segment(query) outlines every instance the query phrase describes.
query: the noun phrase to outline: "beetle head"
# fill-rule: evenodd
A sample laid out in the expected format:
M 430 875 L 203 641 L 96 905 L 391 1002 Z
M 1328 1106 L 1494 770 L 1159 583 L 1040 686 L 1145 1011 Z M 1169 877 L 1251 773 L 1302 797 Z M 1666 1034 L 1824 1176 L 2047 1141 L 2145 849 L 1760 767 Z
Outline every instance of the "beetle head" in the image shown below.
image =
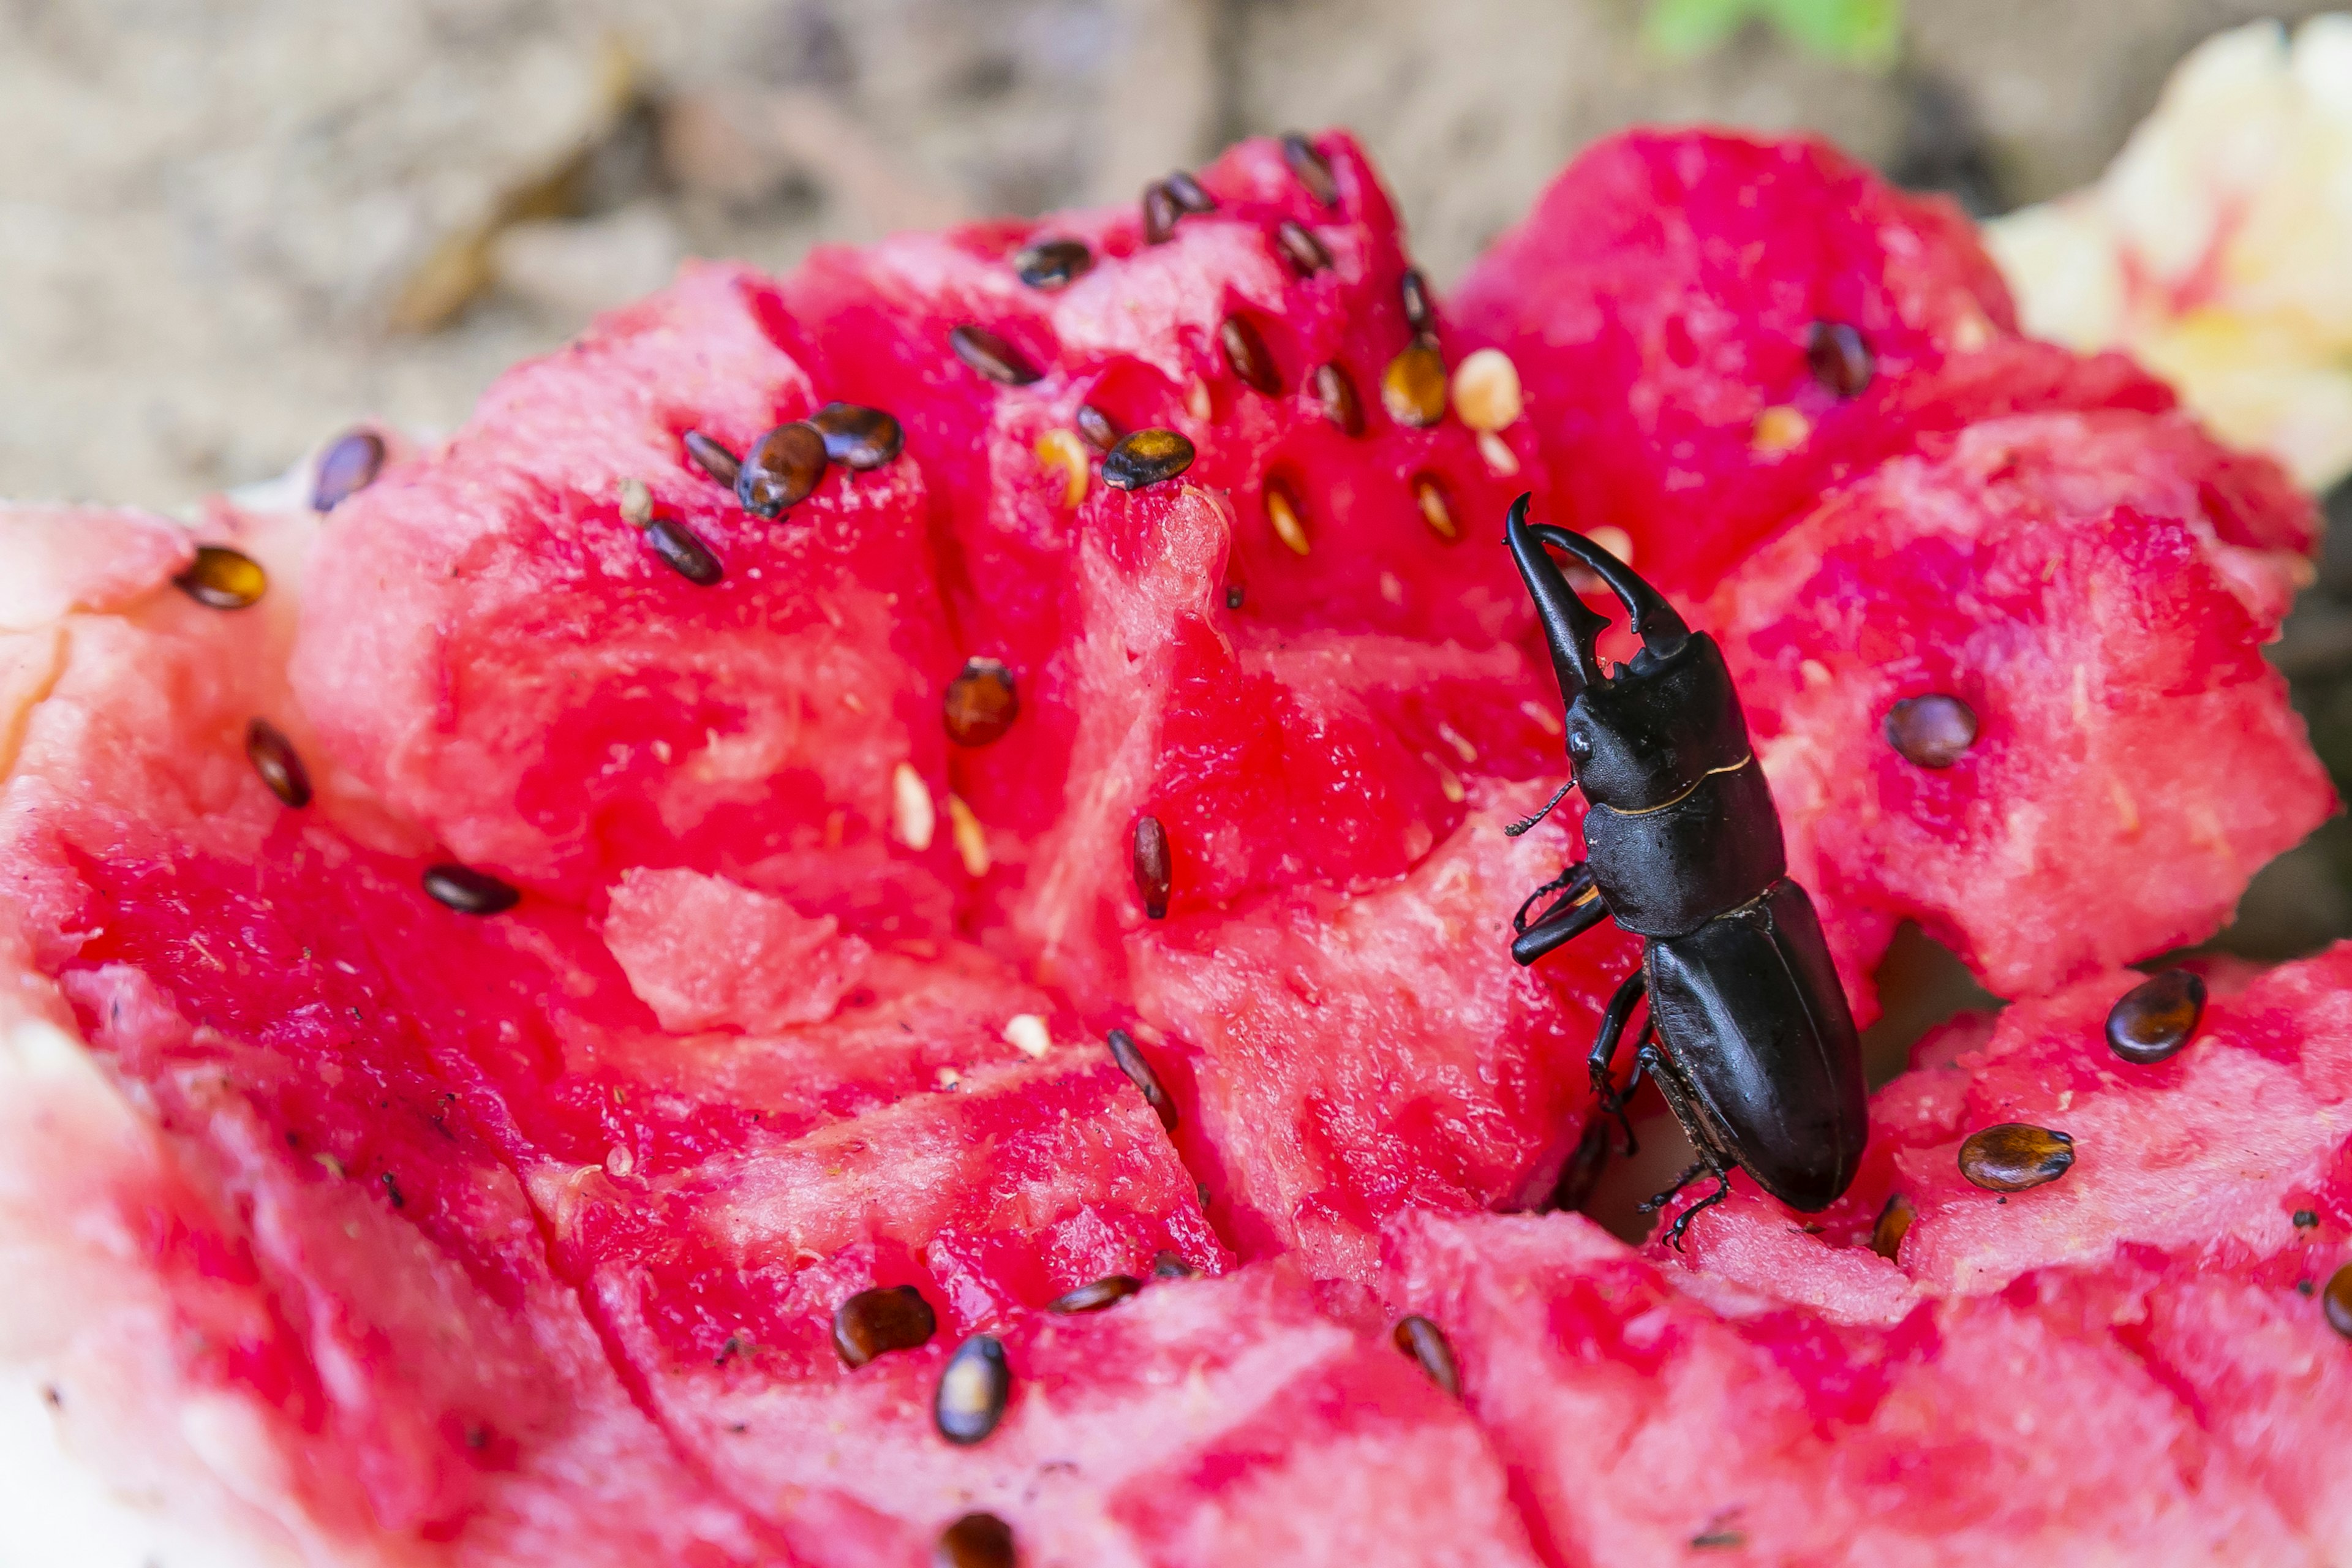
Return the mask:
M 1736 766 L 1748 756 L 1748 735 L 1735 689 L 1714 638 L 1691 630 L 1664 595 L 1593 541 L 1553 525 L 1527 522 L 1528 496 L 1513 503 L 1507 522 L 1507 540 L 1538 611 L 1566 708 L 1567 749 L 1578 783 L 1591 803 L 1624 812 L 1652 809 L 1678 798 L 1712 771 Z M 1545 547 L 1559 548 L 1593 572 L 1623 605 L 1643 647 L 1632 660 L 1604 674 L 1595 644 L 1611 621 L 1583 604 Z

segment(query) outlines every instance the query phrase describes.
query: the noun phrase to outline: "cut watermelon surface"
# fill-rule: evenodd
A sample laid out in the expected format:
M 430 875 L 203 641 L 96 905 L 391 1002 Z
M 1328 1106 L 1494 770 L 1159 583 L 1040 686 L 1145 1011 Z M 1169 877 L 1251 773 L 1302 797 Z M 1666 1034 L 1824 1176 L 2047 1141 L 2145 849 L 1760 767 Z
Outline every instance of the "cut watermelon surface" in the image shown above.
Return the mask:
M 786 279 L 709 265 L 498 383 L 467 427 L 320 516 L 279 498 L 215 503 L 194 529 L 123 512 L 0 513 L 27 574 L 7 595 L 6 1003 L 0 1238 L 47 1297 L 10 1353 L 40 1363 L 68 1444 L 289 1563 L 910 1563 L 1011 1536 L 1021 1563 L 1649 1563 L 1696 1550 L 1746 1562 L 1953 1561 L 2007 1543 L 2109 1561 L 2326 1562 L 2352 1520 L 2319 1466 L 2344 1347 L 2312 1294 L 2337 1260 L 2339 958 L 2224 984 L 2195 1045 L 2152 1068 L 2120 1064 L 2099 1036 L 2126 963 L 2213 931 L 2255 869 L 2334 806 L 2261 649 L 2307 570 L 2313 513 L 2268 463 L 2220 449 L 2132 367 L 2023 342 L 1967 226 L 1813 146 L 1693 134 L 1624 137 L 1580 160 L 1443 311 L 1415 280 L 1378 178 L 1347 138 L 1244 144 L 1157 203 L 824 251 Z M 1497 531 L 1519 492 L 1564 526 L 1616 529 L 1730 660 L 1790 842 L 1857 1007 L 1896 921 L 1918 920 L 2017 1005 L 1992 1034 L 1953 1034 L 1882 1095 L 1853 1193 L 1812 1222 L 1739 1187 L 1676 1254 L 1639 1255 L 1548 1206 L 1592 1112 L 1584 1052 L 1639 943 L 1609 930 L 1524 970 L 1507 958 L 1511 911 L 1579 850 L 1575 796 L 1524 837 L 1503 831 L 1565 783 L 1557 687 Z M 2072 1130 L 2064 1177 L 1999 1201 L 1955 1174 L 1963 1140 L 2002 1121 Z M 1445 404 L 1424 373 L 1504 349 L 1527 395 Z M 1914 1218 L 1891 1262 L 1872 1247 L 1897 1195 Z M 1920 741 L 1897 705 L 1969 717 Z M 2085 1465 L 2068 1421 L 2113 1436 Z

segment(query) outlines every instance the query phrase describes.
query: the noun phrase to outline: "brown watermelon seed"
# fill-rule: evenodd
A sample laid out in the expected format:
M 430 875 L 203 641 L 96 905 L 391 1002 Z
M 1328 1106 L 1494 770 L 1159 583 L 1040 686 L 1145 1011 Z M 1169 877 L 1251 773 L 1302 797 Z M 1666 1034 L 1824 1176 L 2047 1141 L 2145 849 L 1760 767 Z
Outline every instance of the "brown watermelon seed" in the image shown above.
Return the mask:
M 1136 885 L 1149 918 L 1156 921 L 1166 917 L 1172 882 L 1172 867 L 1170 843 L 1164 826 L 1156 816 L 1146 815 L 1138 819 L 1133 834 L 1132 868 Z
M 1162 244 L 1171 237 L 1175 224 L 1181 214 L 1174 196 L 1162 183 L 1155 182 L 1145 188 L 1141 198 L 1144 239 L 1149 246 Z
M 991 1334 L 973 1334 L 959 1347 L 940 1374 L 934 1397 L 934 1420 L 939 1432 L 951 1443 L 967 1447 L 982 1441 L 994 1431 L 1005 1413 L 1011 1388 L 1011 1375 L 1002 1343 Z
M 1155 1278 L 1166 1279 L 1198 1278 L 1199 1270 L 1174 1252 L 1163 1249 L 1154 1256 L 1153 1273 Z
M 706 587 L 715 585 L 724 578 L 722 564 L 706 544 L 685 525 L 672 519 L 660 519 L 645 531 L 645 537 L 663 562 L 694 584 Z
M 1043 374 L 1006 340 L 984 328 L 967 323 L 952 329 L 949 335 L 950 349 L 963 363 L 986 378 L 1004 385 L 1027 385 L 1039 380 Z
M 245 745 L 248 759 L 266 785 L 286 806 L 298 808 L 308 805 L 314 795 L 306 769 L 289 738 L 266 720 L 257 717 L 248 723 Z
M 1869 385 L 1874 374 L 1874 359 L 1867 342 L 1858 329 L 1842 321 L 1816 321 L 1810 329 L 1806 353 L 1808 367 L 1815 381 L 1838 397 L 1848 399 L 1860 395 Z
M 499 913 L 514 907 L 520 900 L 519 889 L 497 877 L 461 864 L 446 862 L 431 866 L 422 874 L 423 889 L 436 901 L 457 912 L 485 916 Z
M 1190 172 L 1179 170 L 1168 175 L 1162 183 L 1179 207 L 1185 213 L 1195 215 L 1206 214 L 1217 210 L 1218 203 L 1197 181 Z
M 263 597 L 268 586 L 267 574 L 258 563 L 237 550 L 225 546 L 200 545 L 190 565 L 173 579 L 175 584 L 199 603 L 215 609 L 234 610 L 250 606 Z
M 983 657 L 969 658 L 962 670 L 948 683 L 943 699 L 943 720 L 948 738 L 958 746 L 974 748 L 992 744 L 1007 733 L 1019 714 L 1018 695 L 1011 670 L 999 660 Z
M 2003 1193 L 2022 1192 L 2059 1179 L 2070 1169 L 2075 1158 L 2071 1136 L 2063 1131 L 2023 1123 L 2004 1123 L 1979 1131 L 1963 1142 L 1958 1156 L 1958 1168 L 1965 1178 L 1979 1188 Z
M 1310 552 L 1310 542 L 1304 527 L 1297 498 L 1286 482 L 1278 478 L 1269 477 L 1263 487 L 1263 500 L 1269 526 L 1281 542 L 1297 555 L 1305 556 Z
M 1082 241 L 1067 238 L 1041 241 L 1022 249 L 1013 259 L 1013 265 L 1022 282 L 1032 288 L 1049 290 L 1062 289 L 1090 270 L 1094 260 L 1090 248 Z
M 1090 404 L 1081 404 L 1073 416 L 1074 426 L 1082 438 L 1098 451 L 1107 452 L 1118 443 L 1121 434 L 1115 423 L 1099 408 Z
M 1267 395 L 1278 395 L 1281 386 L 1273 357 L 1258 330 L 1244 317 L 1227 316 L 1219 326 L 1219 339 L 1226 363 L 1239 381 Z
M 961 1516 L 943 1530 L 932 1552 L 932 1568 L 1017 1568 L 1018 1558 L 1012 1527 L 1000 1518 L 987 1512 L 971 1512 Z
M 1443 539 L 1450 542 L 1458 538 L 1458 532 L 1444 487 L 1434 476 L 1424 474 L 1413 477 L 1412 487 L 1417 505 L 1429 527 Z
M 1417 336 L 1429 332 L 1433 327 L 1434 314 L 1425 279 L 1417 268 L 1407 268 L 1402 276 L 1400 282 L 1400 296 L 1408 326 Z
M 1102 461 L 1102 476 L 1108 484 L 1124 490 L 1132 490 L 1171 479 L 1183 473 L 1194 460 L 1195 449 L 1192 442 L 1179 432 L 1159 426 L 1129 433 L 1115 443 Z
M 1317 367 L 1311 378 L 1313 388 L 1325 415 L 1349 437 L 1360 437 L 1366 427 L 1362 406 L 1352 380 L 1342 367 L 1335 363 L 1327 363 Z
M 1889 1262 L 1897 1262 L 1900 1246 L 1916 1216 L 1916 1205 L 1903 1194 L 1892 1194 L 1882 1209 L 1874 1226 L 1871 1241 L 1872 1250 Z
M 1068 1291 L 1049 1303 L 1047 1310 L 1059 1314 L 1082 1314 L 1102 1310 L 1142 1289 L 1141 1282 L 1129 1275 L 1114 1274 Z
M 1596 1115 L 1587 1119 L 1578 1142 L 1563 1165 L 1547 1205 L 1551 1212 L 1580 1213 L 1591 1200 L 1606 1168 L 1611 1151 L 1610 1125 L 1605 1118 Z
M 1430 1378 L 1447 1395 L 1458 1398 L 1461 1394 L 1458 1369 L 1450 1342 L 1436 1324 L 1425 1317 L 1416 1314 L 1405 1316 L 1394 1327 L 1392 1338 L 1398 1349 L 1417 1363 Z
M 1979 736 L 1979 721 L 1973 710 L 1961 699 L 1948 694 L 1934 693 L 1895 702 L 1886 716 L 1883 728 L 1888 742 L 1906 760 L 1921 767 L 1938 770 L 1950 767 L 1967 752 Z
M 1332 259 L 1328 249 L 1313 233 L 1293 220 L 1285 219 L 1276 226 L 1276 237 L 1277 247 L 1297 273 L 1303 279 L 1332 266 Z
M 813 424 L 803 421 L 779 426 L 759 437 L 747 451 L 737 476 L 735 489 L 738 500 L 748 511 L 771 520 L 812 494 L 822 479 L 828 459 L 825 437 Z
M 379 475 L 386 455 L 384 442 L 372 431 L 354 430 L 338 438 L 322 453 L 315 468 L 311 506 L 315 511 L 328 512 L 352 495 L 370 485 Z
M 2167 1059 L 2189 1044 L 2200 1021 L 2208 990 L 2201 977 L 2186 970 L 2173 969 L 2158 973 L 2126 993 L 2112 1007 L 2105 1021 L 2106 1040 L 2116 1056 L 2137 1065 L 2151 1065 Z
M 2329 1325 L 2342 1335 L 2352 1339 L 2352 1264 L 2335 1270 L 2327 1281 L 2322 1295 L 2323 1310 Z
M 722 485 L 731 488 L 737 483 L 740 466 L 739 458 L 721 443 L 698 430 L 688 430 L 683 435 L 682 441 L 688 455 L 707 475 Z
M 1142 1055 L 1131 1036 L 1125 1030 L 1114 1028 L 1108 1031 L 1108 1044 L 1115 1061 L 1158 1115 L 1165 1129 L 1171 1131 L 1178 1126 L 1178 1111 L 1149 1062 Z
M 1327 207 L 1338 205 L 1339 194 L 1330 164 L 1307 138 L 1301 134 L 1292 133 L 1281 137 L 1281 147 L 1286 163 L 1293 174 L 1313 198 Z
M 1391 416 L 1400 424 L 1416 428 L 1434 426 L 1444 416 L 1447 390 L 1447 374 L 1439 351 L 1430 343 L 1418 342 L 1407 347 L 1391 361 L 1382 376 L 1381 399 Z
M 821 436 L 827 458 L 853 470 L 871 470 L 894 460 L 903 447 L 903 430 L 898 419 L 886 412 L 863 405 L 837 401 L 825 405 L 809 416 L 806 423 Z
M 850 1296 L 838 1304 L 833 1318 L 833 1340 L 845 1366 L 857 1368 L 889 1352 L 913 1349 L 927 1343 L 938 1330 L 935 1310 L 914 1286 L 867 1288 Z

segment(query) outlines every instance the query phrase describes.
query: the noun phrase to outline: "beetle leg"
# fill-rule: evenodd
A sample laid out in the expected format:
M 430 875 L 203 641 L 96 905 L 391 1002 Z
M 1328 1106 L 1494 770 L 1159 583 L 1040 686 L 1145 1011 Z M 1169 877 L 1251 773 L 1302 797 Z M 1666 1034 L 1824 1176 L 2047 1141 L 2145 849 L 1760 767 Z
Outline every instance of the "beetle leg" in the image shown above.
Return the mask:
M 1516 934 L 1511 949 L 1513 959 L 1522 966 L 1528 965 L 1599 924 L 1610 916 L 1606 904 L 1593 890 L 1591 872 L 1586 864 L 1579 861 L 1531 894 L 1512 919 Z M 1564 895 L 1531 923 L 1527 914 L 1539 898 L 1557 890 Z
M 1633 1009 L 1646 995 L 1647 981 L 1645 971 L 1638 966 L 1619 986 L 1605 1009 L 1588 1058 L 1588 1068 L 1597 1105 L 1606 1113 L 1616 1117 L 1625 1133 L 1627 1155 L 1633 1153 L 1637 1147 L 1626 1110 L 1627 1100 L 1643 1068 L 1637 1063 L 1634 1078 L 1621 1093 L 1613 1079 L 1613 1059 Z M 1650 1030 L 1645 1019 L 1643 1038 Z M 1643 1047 L 1641 1054 L 1646 1055 L 1649 1047 Z
M 1513 917 L 1514 932 L 1524 932 L 1528 927 L 1528 913 L 1539 900 L 1549 893 L 1564 892 L 1563 904 L 1574 904 L 1592 884 L 1592 877 L 1587 862 L 1576 862 L 1569 865 L 1555 878 L 1534 889 L 1524 901 Z
M 1640 1065 L 1646 1068 L 1691 1141 L 1700 1160 L 1671 1186 L 1643 1207 L 1646 1213 L 1662 1206 L 1704 1170 L 1717 1179 L 1716 1190 L 1683 1212 L 1669 1228 L 1664 1238 L 1677 1251 L 1682 1250 L 1682 1237 L 1697 1213 L 1724 1200 L 1729 1193 L 1729 1173 L 1738 1162 L 1723 1145 L 1700 1108 L 1696 1090 L 1679 1067 L 1655 1045 L 1644 1045 L 1638 1054 Z

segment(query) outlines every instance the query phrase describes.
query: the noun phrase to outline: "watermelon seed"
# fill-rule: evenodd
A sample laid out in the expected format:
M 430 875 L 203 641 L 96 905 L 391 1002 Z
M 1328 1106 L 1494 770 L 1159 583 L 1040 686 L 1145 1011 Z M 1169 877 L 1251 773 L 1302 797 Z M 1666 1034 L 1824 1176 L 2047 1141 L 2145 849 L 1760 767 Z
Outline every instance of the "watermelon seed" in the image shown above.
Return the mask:
M 1277 247 L 1297 273 L 1304 279 L 1332 266 L 1332 259 L 1328 249 L 1313 233 L 1293 220 L 1285 219 L 1278 225 L 1276 234 Z
M 1362 406 L 1352 381 L 1342 367 L 1334 362 L 1318 365 L 1311 378 L 1313 388 L 1325 415 L 1349 437 L 1358 437 L 1363 434 L 1365 426 Z
M 1219 339 L 1225 361 L 1238 380 L 1270 397 L 1280 393 L 1280 382 L 1274 360 L 1261 334 L 1252 323 L 1239 316 L 1227 316 L 1219 326 Z
M 809 422 L 795 422 L 778 426 L 760 437 L 748 451 L 735 480 L 736 498 L 744 508 L 763 519 L 772 519 L 806 498 L 821 480 L 827 460 L 827 446 L 824 434 Z
M 1181 211 L 1188 214 L 1200 215 L 1217 210 L 1218 204 L 1188 171 L 1178 170 L 1168 175 L 1162 183 L 1171 198 Z
M 385 1171 L 380 1178 L 394 1210 L 401 1210 L 405 1208 L 405 1198 L 393 1173 Z
M 258 775 L 274 795 L 288 807 L 301 808 L 313 799 L 313 790 L 305 767 L 289 738 L 265 719 L 256 718 L 249 722 L 246 739 L 247 755 Z
M 1849 399 L 1859 395 L 1869 386 L 1875 369 L 1872 351 L 1860 331 L 1848 323 L 1817 320 L 1810 329 L 1806 352 L 1808 368 L 1816 382 L 1839 398 Z
M 1503 430 L 1520 418 L 1524 406 L 1523 388 L 1515 363 L 1501 350 L 1482 347 L 1465 357 L 1454 371 L 1452 382 L 1452 403 L 1465 424 L 1484 435 Z
M 986 876 L 992 864 L 984 829 L 971 807 L 958 795 L 950 793 L 947 799 L 952 843 L 967 875 L 976 879 Z
M 2071 1168 L 2075 1157 L 2071 1136 L 2063 1131 L 2023 1123 L 2004 1123 L 1979 1131 L 1963 1142 L 1957 1158 L 1960 1173 L 1974 1185 L 1990 1192 L 2011 1193 L 2025 1191 L 2059 1179 Z
M 951 1443 L 966 1447 L 982 1441 L 994 1431 L 1003 1416 L 1010 1393 L 1011 1377 L 1003 1345 L 994 1336 L 981 1332 L 961 1343 L 940 1375 L 935 1393 L 933 1419 L 940 1433 Z
M 698 586 L 713 586 L 723 579 L 723 567 L 706 544 L 681 522 L 667 518 L 653 522 L 646 531 L 645 537 L 664 562 L 681 575 Z
M 1084 500 L 1091 481 L 1090 456 L 1087 446 L 1074 431 L 1058 427 L 1047 429 L 1038 437 L 1035 449 L 1042 465 L 1061 474 L 1063 481 L 1063 505 L 1073 510 Z
M 1060 1314 L 1081 1314 L 1102 1310 L 1141 1290 L 1141 1282 L 1131 1276 L 1113 1274 L 1066 1292 L 1048 1304 L 1048 1310 Z
M 1458 530 L 1454 521 L 1445 492 L 1440 481 L 1432 475 L 1423 474 L 1412 479 L 1412 487 L 1416 503 L 1428 526 L 1440 537 L 1450 542 L 1458 538 Z
M 943 721 L 949 739 L 959 746 L 976 747 L 991 744 L 1006 734 L 1020 711 L 1017 692 L 1011 670 L 998 659 L 976 656 L 968 659 L 961 672 L 949 682 L 943 699 Z
M 2184 969 L 2165 971 L 2133 988 L 2116 1002 L 2105 1019 L 2105 1039 L 2116 1055 L 2137 1065 L 2152 1065 L 2173 1056 L 2189 1043 L 2200 1021 L 2208 990 L 2202 978 Z
M 2318 1220 L 2315 1211 L 2305 1209 L 2294 1211 L 2291 1220 L 2297 1228 L 2312 1228 L 2316 1226 Z
M 1230 611 L 1238 611 L 1243 607 L 1244 597 L 1244 589 L 1240 584 L 1227 586 L 1224 596 L 1225 606 Z
M 1892 1194 L 1882 1209 L 1874 1225 L 1870 1244 L 1874 1253 L 1890 1262 L 1896 1262 L 1901 1244 L 1916 1216 L 1916 1205 L 1904 1194 Z
M 1181 215 L 1175 198 L 1163 183 L 1155 182 L 1145 188 L 1141 198 L 1144 237 L 1147 244 L 1155 246 L 1166 242 L 1171 236 L 1175 223 Z
M 811 414 L 805 422 L 822 437 L 826 458 L 853 470 L 871 470 L 894 460 L 903 447 L 903 430 L 898 419 L 886 412 L 863 405 L 838 401 L 827 404 Z
M 1194 445 L 1181 433 L 1160 426 L 1136 431 L 1118 439 L 1103 459 L 1102 473 L 1106 482 L 1122 490 L 1133 490 L 1176 478 L 1189 468 L 1195 458 Z
M 1163 1249 L 1156 1254 L 1153 1264 L 1153 1274 L 1155 1278 L 1165 1279 L 1198 1278 L 1199 1270 L 1171 1250 Z
M 1339 192 L 1331 167 L 1318 149 L 1303 134 L 1292 133 L 1282 137 L 1281 145 L 1285 161 L 1293 174 L 1312 197 L 1327 207 L 1338 205 Z
M 1400 296 L 1408 326 L 1417 337 L 1428 334 L 1433 328 L 1433 310 L 1425 279 L 1417 268 L 1407 268 L 1400 279 Z
M 1398 354 L 1387 366 L 1381 381 L 1381 399 L 1391 416 L 1402 425 L 1418 428 L 1435 425 L 1444 416 L 1447 392 L 1447 374 L 1439 351 L 1427 342 L 1415 342 Z
M 2335 1271 L 2330 1277 L 2322 1293 L 2323 1309 L 2329 1325 L 2342 1335 L 2352 1339 L 2352 1265 L 2347 1265 Z
M 1979 721 L 1971 707 L 1958 697 L 1936 693 L 1897 701 L 1889 710 L 1883 725 L 1886 740 L 1899 754 L 1918 766 L 1933 769 L 1950 768 L 1972 745 L 1979 735 Z
M 1074 414 L 1074 424 L 1078 433 L 1088 444 L 1098 451 L 1108 452 L 1118 441 L 1121 434 L 1115 423 L 1100 409 L 1090 404 L 1081 404 Z
M 1610 1129 L 1605 1118 L 1595 1116 L 1587 1119 L 1578 1142 L 1561 1169 L 1547 1206 L 1550 1212 L 1581 1213 L 1591 1198 L 1607 1164 L 1611 1148 Z
M 1172 882 L 1172 867 L 1170 843 L 1164 826 L 1156 816 L 1148 815 L 1139 817 L 1133 833 L 1132 867 L 1135 881 L 1148 917 L 1155 921 L 1166 916 Z
M 1149 1062 L 1142 1055 L 1132 1037 L 1125 1030 L 1114 1028 L 1108 1032 L 1108 1045 L 1114 1060 L 1158 1115 L 1165 1129 L 1172 1132 L 1178 1125 L 1178 1111 Z
M 371 431 L 356 430 L 339 437 L 321 455 L 314 470 L 312 510 L 322 513 L 332 510 L 340 502 L 371 484 L 380 472 L 385 458 L 385 446 L 380 436 Z
M 461 864 L 446 862 L 433 865 L 423 873 L 422 883 L 425 891 L 438 902 L 457 912 L 485 916 L 499 913 L 515 906 L 520 896 L 517 888 L 492 875 Z
M 621 520 L 631 527 L 642 530 L 652 522 L 654 502 L 649 489 L 643 480 L 632 477 L 621 479 L 618 485 L 618 510 Z
M 845 1365 L 856 1369 L 889 1352 L 917 1348 L 928 1342 L 937 1331 L 937 1314 L 914 1286 L 871 1288 L 851 1295 L 838 1305 L 833 1318 L 833 1338 Z
M 942 1531 L 932 1553 L 933 1568 L 1016 1568 L 1017 1555 L 1012 1528 L 999 1517 L 983 1511 L 963 1514 Z
M 1694 1550 L 1731 1550 L 1745 1546 L 1747 1539 L 1744 1533 L 1735 1529 L 1711 1530 L 1691 1538 L 1689 1544 Z
M 1811 422 L 1798 409 L 1786 405 L 1772 405 L 1759 414 L 1751 428 L 1751 446 L 1759 456 L 1776 458 L 1804 444 L 1811 435 Z
M 1395 1326 L 1391 1338 L 1399 1350 L 1417 1363 L 1432 1381 L 1448 1396 L 1460 1398 L 1458 1366 L 1449 1342 L 1436 1324 L 1425 1317 L 1416 1314 L 1405 1316 Z
M 724 486 L 732 487 L 737 483 L 740 466 L 738 458 L 722 444 L 698 430 L 688 430 L 681 439 L 689 456 L 709 477 Z
M 2311 1279 L 2305 1278 L 2297 1280 L 2294 1288 L 2299 1294 L 2306 1298 L 2313 1296 L 2315 1292 L 2316 1287 Z
M 1264 505 L 1269 525 L 1280 542 L 1296 554 L 1305 556 L 1309 552 L 1310 543 L 1299 515 L 1297 502 L 1286 484 L 1279 479 L 1268 478 L 1264 488 Z
M 948 337 L 951 350 L 967 366 L 992 381 L 1007 385 L 1026 385 L 1040 380 L 1042 374 L 1017 349 L 995 333 L 974 324 L 964 324 L 952 329 Z
M 934 837 L 938 814 L 926 782 L 910 763 L 902 760 L 894 768 L 892 778 L 893 811 L 893 830 L 901 842 L 919 853 L 928 849 Z
M 1034 243 L 1017 253 L 1012 262 L 1020 281 L 1032 288 L 1047 290 L 1062 289 L 1087 272 L 1093 264 L 1093 253 L 1084 242 L 1074 239 L 1055 239 Z
M 215 609 L 233 610 L 250 606 L 263 597 L 268 586 L 267 574 L 259 563 L 239 551 L 226 546 L 200 545 L 191 564 L 173 580 L 178 587 L 203 605 Z

